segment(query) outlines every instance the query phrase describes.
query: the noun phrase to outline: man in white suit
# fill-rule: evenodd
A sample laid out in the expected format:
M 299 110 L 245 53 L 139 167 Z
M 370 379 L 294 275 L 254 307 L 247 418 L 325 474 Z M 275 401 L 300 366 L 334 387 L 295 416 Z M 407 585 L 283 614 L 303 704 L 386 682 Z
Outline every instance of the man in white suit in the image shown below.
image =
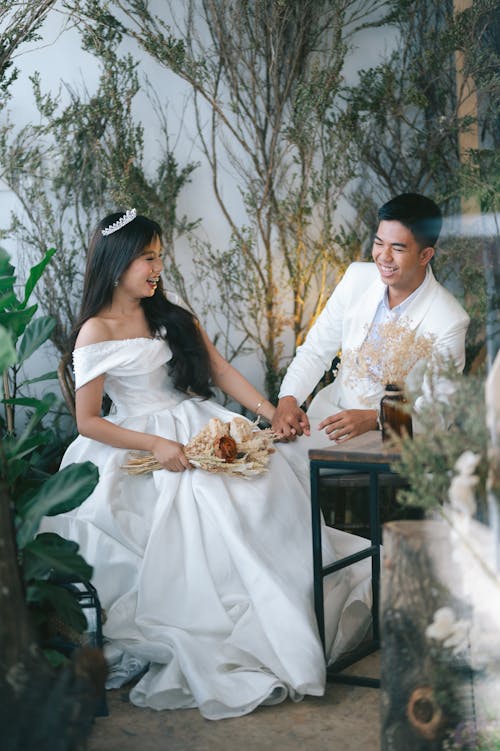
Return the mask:
M 433 335 L 435 351 L 453 360 L 459 373 L 465 365 L 465 337 L 469 318 L 455 298 L 436 281 L 429 264 L 442 224 L 441 210 L 432 200 L 418 194 L 408 193 L 396 197 L 382 206 L 378 213 L 379 223 L 372 247 L 373 263 L 353 263 L 347 270 L 290 365 L 281 386 L 278 405 L 272 424 L 274 430 L 289 439 L 302 434 L 311 435 L 311 424 L 330 439 L 345 440 L 379 427 L 378 408 L 381 392 L 374 388 L 372 393 L 363 392 L 351 382 L 342 368 L 333 383 L 320 391 L 313 400 L 306 415 L 300 406 L 318 383 L 338 352 L 358 348 L 376 326 L 404 316 L 409 326 L 419 334 Z

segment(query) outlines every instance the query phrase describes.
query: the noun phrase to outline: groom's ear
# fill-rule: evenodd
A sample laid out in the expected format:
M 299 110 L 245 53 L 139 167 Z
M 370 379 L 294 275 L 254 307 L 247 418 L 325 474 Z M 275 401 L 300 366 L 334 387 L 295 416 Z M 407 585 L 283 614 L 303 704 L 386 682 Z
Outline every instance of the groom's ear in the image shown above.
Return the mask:
M 422 265 L 427 265 L 434 255 L 435 251 L 434 247 L 428 246 L 420 250 L 419 259 L 419 263 Z

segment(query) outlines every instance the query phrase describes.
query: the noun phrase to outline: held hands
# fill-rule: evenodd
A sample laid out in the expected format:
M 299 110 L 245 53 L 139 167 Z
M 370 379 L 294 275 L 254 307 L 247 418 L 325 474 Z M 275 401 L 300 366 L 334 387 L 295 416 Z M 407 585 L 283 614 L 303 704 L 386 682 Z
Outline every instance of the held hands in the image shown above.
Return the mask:
M 343 441 L 377 428 L 377 414 L 376 410 L 370 409 L 365 410 L 359 409 L 345 410 L 326 418 L 319 424 L 318 428 L 321 429 L 325 428 L 325 432 L 329 436 L 330 440 Z
M 280 399 L 272 420 L 272 430 L 284 440 L 295 440 L 296 436 L 306 435 L 310 435 L 310 426 L 309 421 L 305 413 L 297 404 L 296 399 L 292 396 L 285 396 Z
M 159 437 L 155 437 L 151 450 L 158 462 L 162 464 L 165 469 L 174 472 L 182 472 L 187 469 L 193 468 L 184 452 L 183 444 Z

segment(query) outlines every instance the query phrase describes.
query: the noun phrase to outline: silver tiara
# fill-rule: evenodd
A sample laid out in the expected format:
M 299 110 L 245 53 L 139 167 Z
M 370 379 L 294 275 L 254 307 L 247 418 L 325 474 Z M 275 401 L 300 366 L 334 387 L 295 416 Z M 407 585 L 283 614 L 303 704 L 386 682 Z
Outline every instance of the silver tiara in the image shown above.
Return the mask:
M 127 210 L 124 215 L 115 222 L 107 227 L 101 230 L 103 236 L 109 235 L 117 231 L 127 224 L 134 220 L 137 214 L 136 208 L 132 208 L 134 209 Z

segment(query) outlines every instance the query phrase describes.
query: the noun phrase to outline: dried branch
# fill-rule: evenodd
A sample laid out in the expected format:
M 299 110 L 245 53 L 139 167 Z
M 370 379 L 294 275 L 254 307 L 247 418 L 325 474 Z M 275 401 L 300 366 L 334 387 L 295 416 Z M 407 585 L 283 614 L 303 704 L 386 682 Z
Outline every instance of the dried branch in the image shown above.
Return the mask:
M 220 289 L 227 289 L 231 298 L 231 331 L 242 331 L 244 342 L 253 342 L 265 363 L 267 390 L 273 398 L 290 353 L 287 332 L 292 328 L 294 346 L 303 339 L 311 312 L 317 315 L 318 299 L 323 301 L 354 249 L 340 246 L 341 228 L 334 231 L 332 219 L 337 201 L 356 169 L 349 153 L 349 134 L 338 126 L 343 105 L 341 72 L 352 36 L 362 23 L 378 23 L 387 3 L 377 0 L 368 3 L 355 0 L 273 2 L 262 0 L 250 3 L 239 0 L 190 0 L 181 12 L 178 4 L 168 3 L 170 13 L 154 14 L 151 4 L 142 0 L 111 0 L 104 14 L 94 0 L 87 0 L 79 10 L 83 17 L 133 37 L 155 59 L 186 82 L 193 92 L 199 144 L 212 173 L 212 192 L 231 233 L 230 249 L 204 248 L 210 259 L 211 295 L 219 297 Z M 227 168 L 239 189 L 246 218 L 242 223 L 227 190 Z M 225 280 L 227 257 L 231 254 L 239 259 L 239 273 L 232 272 L 230 290 Z M 207 261 L 196 255 L 198 277 L 206 283 Z

